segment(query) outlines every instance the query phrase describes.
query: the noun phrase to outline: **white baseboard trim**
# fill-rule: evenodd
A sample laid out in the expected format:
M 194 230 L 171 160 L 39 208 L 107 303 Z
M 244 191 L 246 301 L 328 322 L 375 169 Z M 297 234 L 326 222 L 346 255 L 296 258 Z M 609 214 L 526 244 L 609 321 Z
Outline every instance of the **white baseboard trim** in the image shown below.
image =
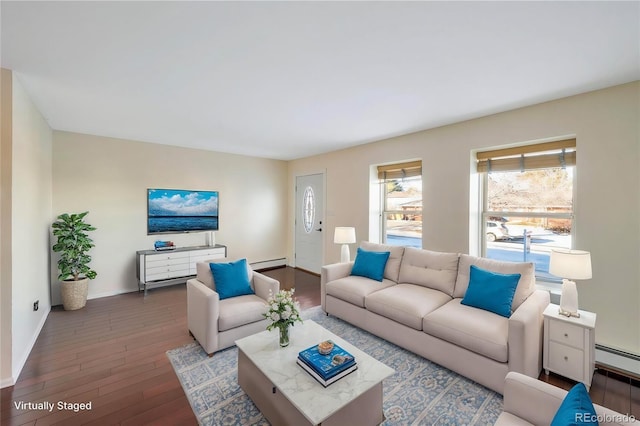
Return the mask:
M 123 289 L 119 289 L 107 291 L 99 293 L 91 293 L 87 295 L 87 300 L 95 299 L 133 292 L 138 291 L 138 287 L 136 282 L 135 287 Z M 52 293 L 51 302 L 53 306 L 62 306 L 62 298 L 60 294 L 55 298 Z M 60 284 L 58 284 L 58 288 L 56 291 L 60 292 L 59 288 Z M 53 285 L 51 290 L 54 291 Z M 92 284 L 89 284 L 91 289 Z
M 115 296 L 117 295 L 135 292 L 138 292 L 138 288 L 133 288 L 135 289 L 124 289 L 116 290 L 105 292 L 89 295 L 88 294 L 87 300 L 97 299 L 105 297 Z M 55 306 L 62 306 L 62 302 L 61 302 L 57 305 L 52 305 Z
M 42 317 L 38 324 L 36 332 L 32 336 L 29 342 L 28 347 L 29 347 L 28 351 L 25 351 L 25 354 L 21 360 L 19 360 L 17 364 L 12 365 L 12 377 L 8 378 L 3 378 L 0 382 L 0 388 L 2 388 L 15 385 L 16 379 L 21 373 L 35 344 L 46 321 L 51 311 L 51 307 L 49 307 L 45 314 Z
M 87 297 L 87 300 L 96 299 L 100 298 L 113 296 L 128 293 L 135 292 L 139 291 L 137 287 L 133 289 L 122 289 L 105 292 L 94 294 Z
M 250 263 L 251 269 L 258 270 L 272 268 L 287 266 L 287 258 L 280 258 L 276 259 L 254 262 Z
M 273 268 L 287 266 L 287 258 L 279 258 L 270 260 L 260 261 L 249 263 L 253 270 L 257 270 Z M 138 287 L 130 289 L 121 289 L 98 293 L 88 295 L 87 300 L 102 298 L 107 297 L 114 296 L 127 293 L 138 292 Z
M 0 380 L 0 389 L 2 388 L 9 387 L 15 385 L 15 381 L 14 377 L 9 377 L 11 378 L 4 378 Z
M 630 353 L 620 350 L 600 345 L 596 345 L 596 364 L 600 365 L 604 368 L 610 367 L 622 374 L 626 374 L 634 378 L 640 378 L 640 355 Z

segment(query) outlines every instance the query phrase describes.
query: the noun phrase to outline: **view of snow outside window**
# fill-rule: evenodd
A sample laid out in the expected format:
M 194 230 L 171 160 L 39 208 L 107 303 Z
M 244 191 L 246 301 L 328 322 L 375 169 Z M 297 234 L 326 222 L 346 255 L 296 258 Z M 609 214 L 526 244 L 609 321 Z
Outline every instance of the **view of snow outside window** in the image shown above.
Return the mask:
M 384 196 L 384 221 L 383 226 L 384 230 L 385 242 L 391 245 L 398 245 L 422 248 L 422 177 L 414 177 L 403 179 L 382 181 Z
M 535 262 L 536 278 L 546 281 L 560 282 L 561 278 L 549 274 L 550 251 L 554 248 L 572 248 L 573 189 L 573 167 L 521 171 L 495 172 L 486 174 L 486 205 L 483 216 L 485 220 L 484 230 L 486 239 L 485 257 L 499 260 Z

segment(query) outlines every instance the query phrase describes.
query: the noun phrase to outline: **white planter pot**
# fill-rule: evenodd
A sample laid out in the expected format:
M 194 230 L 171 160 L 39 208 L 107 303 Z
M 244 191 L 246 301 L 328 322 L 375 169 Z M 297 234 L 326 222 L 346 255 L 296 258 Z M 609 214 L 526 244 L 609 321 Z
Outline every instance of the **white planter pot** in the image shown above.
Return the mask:
M 83 308 L 86 304 L 88 292 L 88 285 L 89 279 L 85 278 L 77 281 L 61 281 L 61 290 L 62 302 L 65 310 L 77 310 Z

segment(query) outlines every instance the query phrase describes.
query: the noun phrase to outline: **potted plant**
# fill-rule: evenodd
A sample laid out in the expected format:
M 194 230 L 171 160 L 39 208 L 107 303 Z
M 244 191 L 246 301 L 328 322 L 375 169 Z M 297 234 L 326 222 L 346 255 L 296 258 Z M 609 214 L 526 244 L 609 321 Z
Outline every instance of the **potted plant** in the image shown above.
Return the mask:
M 61 282 L 61 291 L 64 310 L 75 310 L 83 308 L 86 303 L 88 291 L 88 281 L 96 277 L 97 273 L 88 266 L 92 258 L 86 253 L 94 246 L 93 241 L 87 233 L 97 229 L 83 220 L 88 212 L 70 214 L 65 213 L 57 216 L 57 221 L 52 224 L 53 234 L 58 240 L 53 246 L 53 251 L 61 253 L 61 257 L 58 261 L 58 278 Z

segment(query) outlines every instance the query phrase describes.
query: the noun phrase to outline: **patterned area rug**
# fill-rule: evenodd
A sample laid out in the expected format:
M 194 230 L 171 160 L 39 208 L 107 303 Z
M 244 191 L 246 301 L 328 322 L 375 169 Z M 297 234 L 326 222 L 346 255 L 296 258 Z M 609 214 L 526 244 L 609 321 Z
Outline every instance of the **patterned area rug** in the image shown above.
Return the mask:
M 303 317 L 311 319 L 380 361 L 395 369 L 396 373 L 383 382 L 385 425 L 493 425 L 502 410 L 502 396 L 466 378 L 334 317 L 325 315 L 319 306 L 303 311 Z M 217 353 L 210 359 L 200 346 L 195 342 L 166 352 L 186 394 L 200 425 L 270 425 L 237 383 L 237 348 L 233 347 Z

